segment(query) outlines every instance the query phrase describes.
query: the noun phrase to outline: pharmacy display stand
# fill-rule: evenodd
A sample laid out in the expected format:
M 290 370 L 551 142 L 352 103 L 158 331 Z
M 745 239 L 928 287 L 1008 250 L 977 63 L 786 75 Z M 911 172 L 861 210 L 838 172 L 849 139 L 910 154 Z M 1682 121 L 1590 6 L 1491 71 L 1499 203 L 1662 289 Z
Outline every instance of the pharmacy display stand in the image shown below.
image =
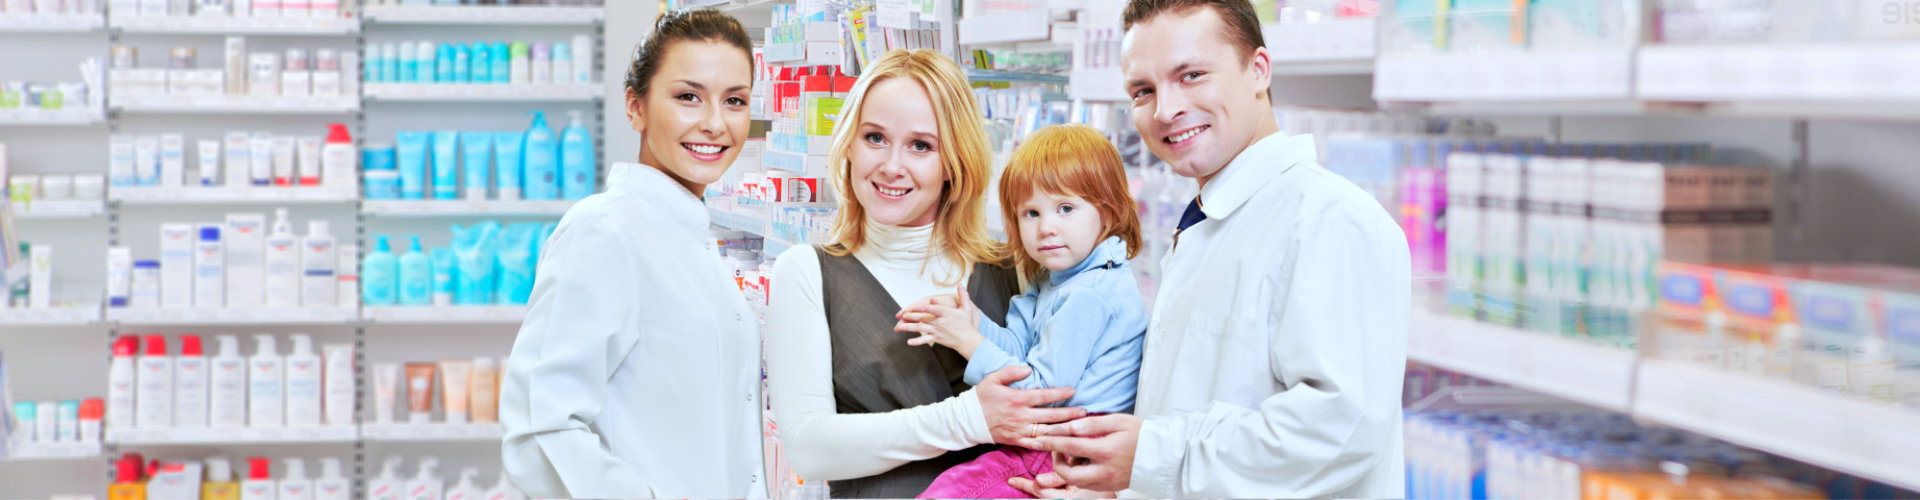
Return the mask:
M 376 363 L 506 356 L 525 311 L 525 306 L 314 307 L 310 308 L 132 309 L 102 307 L 98 296 L 106 247 L 125 246 L 140 260 L 157 256 L 158 228 L 162 222 L 214 223 L 230 212 L 273 214 L 276 208 L 289 208 L 295 232 L 305 234 L 308 220 L 325 220 L 340 250 L 371 251 L 375 236 L 390 236 L 396 253 L 405 250 L 406 236 L 418 235 L 429 246 L 447 245 L 450 223 L 556 221 L 571 202 L 502 200 L 417 201 L 363 200 L 357 169 L 345 185 L 307 188 L 118 188 L 97 200 L 36 202 L 12 211 L 24 241 L 54 243 L 59 288 L 85 289 L 93 300 L 69 307 L 0 310 L 0 344 L 26 346 L 6 349 L 6 362 L 19 400 L 105 397 L 107 347 L 122 336 L 164 335 L 176 355 L 181 334 L 201 335 L 208 357 L 216 354 L 215 334 L 242 337 L 242 355 L 253 354 L 252 334 L 272 334 L 285 355 L 289 333 L 311 334 L 314 344 L 353 344 L 359 425 L 244 429 L 108 429 L 101 445 L 36 445 L 14 449 L 0 464 L 0 484 L 35 486 L 8 495 L 104 494 L 113 457 L 135 451 L 151 459 L 227 457 L 243 475 L 246 456 L 272 458 L 277 479 L 284 458 L 304 458 L 310 478 L 319 471 L 319 458 L 341 458 L 347 476 L 363 489 L 386 457 L 403 456 L 409 477 L 422 457 L 435 456 L 450 487 L 461 468 L 476 467 L 488 486 L 499 471 L 499 424 L 416 424 L 375 422 L 370 367 Z M 144 67 L 160 67 L 172 47 L 197 47 L 202 67 L 216 67 L 224 37 L 243 34 L 251 49 L 277 52 L 292 48 L 330 48 L 342 55 L 342 97 L 321 99 L 233 96 L 183 98 L 119 95 L 107 84 L 104 109 L 9 113 L 3 125 L 64 125 L 45 129 L 0 127 L 0 142 L 13 143 L 48 137 L 52 145 L 14 144 L 10 153 L 14 174 L 104 174 L 108 135 L 183 134 L 188 140 L 218 138 L 228 131 L 271 131 L 277 134 L 321 135 L 328 123 L 345 123 L 359 152 L 376 143 L 392 144 L 397 130 L 527 130 L 532 111 L 544 111 L 557 132 L 577 110 L 601 151 L 604 11 L 601 7 L 369 7 L 360 17 L 336 20 L 228 18 L 192 19 L 122 15 L 63 16 L 58 19 L 0 17 L 0 37 L 57 45 L 76 37 L 91 37 L 88 51 L 57 62 L 64 71 L 33 79 L 72 79 L 65 69 L 87 56 L 109 61 L 108 45 L 139 46 Z M 362 84 L 362 64 L 370 50 L 389 42 L 424 40 L 464 43 L 497 40 L 573 41 L 583 34 L 590 43 L 592 82 L 533 86 Z M 44 375 L 72 372 L 74 381 Z

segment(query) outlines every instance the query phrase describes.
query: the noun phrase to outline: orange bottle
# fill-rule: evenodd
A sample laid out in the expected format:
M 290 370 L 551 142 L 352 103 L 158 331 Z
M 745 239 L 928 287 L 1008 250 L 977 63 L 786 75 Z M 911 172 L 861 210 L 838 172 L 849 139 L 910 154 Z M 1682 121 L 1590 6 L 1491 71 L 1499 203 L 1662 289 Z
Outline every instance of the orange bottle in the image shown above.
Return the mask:
M 115 480 L 108 488 L 108 500 L 146 500 L 146 484 L 142 477 L 142 458 L 137 454 L 129 454 L 115 462 Z

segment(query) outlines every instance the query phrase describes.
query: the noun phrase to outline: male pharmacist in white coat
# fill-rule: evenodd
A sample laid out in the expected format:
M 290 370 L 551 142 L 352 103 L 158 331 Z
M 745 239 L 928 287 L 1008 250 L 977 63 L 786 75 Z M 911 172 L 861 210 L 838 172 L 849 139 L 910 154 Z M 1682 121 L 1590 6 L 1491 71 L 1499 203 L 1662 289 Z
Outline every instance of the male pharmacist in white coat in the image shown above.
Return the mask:
M 1114 414 L 1035 428 L 1044 437 L 1025 439 L 1020 445 L 1055 452 L 1055 473 L 1013 483 L 1041 498 L 1120 490 L 1146 497 L 1306 498 L 1319 497 L 1397 498 L 1405 496 L 1400 406 L 1410 308 L 1410 261 L 1405 235 L 1375 199 L 1318 164 L 1311 136 L 1279 134 L 1268 94 L 1271 66 L 1255 13 L 1247 0 L 1132 0 L 1124 12 L 1123 68 L 1136 127 L 1152 151 L 1180 175 L 1197 179 L 1202 188 L 1183 215 L 1157 296 L 1146 342 L 1135 415 Z

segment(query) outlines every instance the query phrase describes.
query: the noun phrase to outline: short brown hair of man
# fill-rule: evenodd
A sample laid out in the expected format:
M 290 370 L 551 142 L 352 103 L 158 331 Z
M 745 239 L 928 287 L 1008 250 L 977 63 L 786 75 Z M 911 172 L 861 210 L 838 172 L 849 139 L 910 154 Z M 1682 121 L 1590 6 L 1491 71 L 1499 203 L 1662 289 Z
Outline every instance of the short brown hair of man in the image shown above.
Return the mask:
M 1135 25 L 1149 21 L 1162 14 L 1184 14 L 1199 8 L 1212 8 L 1220 18 L 1226 28 L 1225 37 L 1237 48 L 1243 62 L 1257 50 L 1265 46 L 1264 38 L 1258 16 L 1249 0 L 1131 0 L 1123 12 L 1123 31 L 1130 31 Z

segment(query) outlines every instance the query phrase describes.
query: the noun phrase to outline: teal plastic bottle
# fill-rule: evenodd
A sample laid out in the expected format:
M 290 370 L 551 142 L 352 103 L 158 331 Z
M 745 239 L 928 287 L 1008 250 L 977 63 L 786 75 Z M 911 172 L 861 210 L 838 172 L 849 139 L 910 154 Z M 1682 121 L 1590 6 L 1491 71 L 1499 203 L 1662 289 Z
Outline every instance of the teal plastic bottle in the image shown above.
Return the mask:
M 535 111 L 533 123 L 527 132 L 523 152 L 524 185 L 522 196 L 528 200 L 554 200 L 559 198 L 560 191 L 558 143 L 544 116 L 544 112 Z
M 361 276 L 362 284 L 362 299 L 367 306 L 390 306 L 396 304 L 397 294 L 398 261 L 391 251 L 387 237 L 381 236 L 377 240 L 374 251 L 367 255 L 362 264 Z
M 581 111 L 570 111 L 570 123 L 561 135 L 561 147 L 562 198 L 569 200 L 579 200 L 594 194 L 597 184 L 596 161 L 593 140 L 589 131 L 584 125 Z
M 432 285 L 433 280 L 431 258 L 424 253 L 418 237 L 414 236 L 411 240 L 409 250 L 398 259 L 398 275 L 399 304 L 409 306 L 431 305 Z

